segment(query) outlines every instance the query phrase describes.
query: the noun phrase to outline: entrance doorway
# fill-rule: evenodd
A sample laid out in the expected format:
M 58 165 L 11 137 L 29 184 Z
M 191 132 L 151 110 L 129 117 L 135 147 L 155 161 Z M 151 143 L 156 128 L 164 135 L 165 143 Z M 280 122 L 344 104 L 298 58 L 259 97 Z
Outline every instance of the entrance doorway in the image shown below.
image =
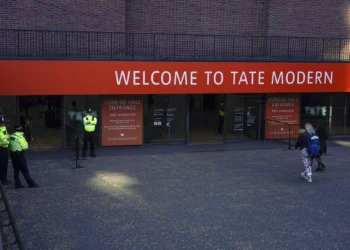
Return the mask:
M 28 141 L 30 150 L 38 150 L 57 149 L 62 147 L 62 136 L 61 132 L 62 122 L 62 115 L 61 108 L 62 100 L 61 96 L 19 96 L 20 122 L 24 131 L 27 141 Z
M 187 95 L 147 95 L 144 99 L 144 143 L 157 144 L 184 144 L 186 141 L 187 115 L 188 112 Z
M 223 95 L 216 94 L 218 95 L 189 95 L 189 102 L 190 109 L 189 116 L 189 143 L 212 143 L 231 142 L 247 140 L 258 140 L 262 138 L 263 110 L 264 109 L 262 95 L 221 94 Z M 224 105 L 224 113 L 223 124 L 221 124 L 219 116 L 219 110 L 222 102 Z
M 189 110 L 190 108 L 189 117 L 189 143 L 216 143 L 224 141 L 224 122 L 220 122 L 218 113 L 221 103 L 225 101 L 225 95 L 207 94 L 201 95 L 189 95 Z

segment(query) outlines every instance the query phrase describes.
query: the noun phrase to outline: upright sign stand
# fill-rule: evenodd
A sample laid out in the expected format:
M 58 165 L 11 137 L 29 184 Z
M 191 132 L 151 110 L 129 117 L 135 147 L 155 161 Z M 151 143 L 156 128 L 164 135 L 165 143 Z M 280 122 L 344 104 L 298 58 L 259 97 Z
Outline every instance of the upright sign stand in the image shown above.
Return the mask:
M 83 168 L 85 167 L 83 166 L 78 163 L 79 157 L 79 134 L 77 130 L 76 132 L 76 136 L 75 140 L 76 144 L 75 151 L 76 155 L 75 153 L 76 157 L 75 158 L 76 163 L 76 167 L 72 169 L 76 169 Z
M 79 131 L 75 128 L 69 124 L 67 124 L 68 127 L 74 130 L 76 134 L 75 137 L 75 159 L 71 159 L 74 160 L 75 160 L 75 167 L 71 168 L 74 169 L 84 168 L 84 166 L 80 165 L 78 161 L 80 160 L 79 155 L 80 150 L 79 149 Z

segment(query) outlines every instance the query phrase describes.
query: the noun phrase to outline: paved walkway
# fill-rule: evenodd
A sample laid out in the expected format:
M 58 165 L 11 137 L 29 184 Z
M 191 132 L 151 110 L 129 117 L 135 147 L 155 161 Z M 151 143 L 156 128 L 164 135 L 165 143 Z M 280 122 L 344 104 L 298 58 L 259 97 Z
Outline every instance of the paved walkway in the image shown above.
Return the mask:
M 31 154 L 28 161 L 32 177 L 42 186 L 38 189 L 27 189 L 15 190 L 11 185 L 7 191 L 12 208 L 27 249 L 43 250 L 56 249 L 88 250 L 131 249 L 285 249 L 350 249 L 350 183 L 349 154 L 350 148 L 347 142 L 341 142 L 342 146 L 333 146 L 329 148 L 331 155 L 323 157 L 328 169 L 323 173 L 314 172 L 312 184 L 304 182 L 299 173 L 303 170 L 297 150 L 282 150 L 280 144 L 251 147 L 236 144 L 232 146 L 219 145 L 215 146 L 185 146 L 108 149 L 100 150 L 98 158 L 82 161 L 84 169 L 70 169 L 75 165 L 71 160 L 62 158 L 66 153 Z M 12 171 L 8 174 L 12 177 Z

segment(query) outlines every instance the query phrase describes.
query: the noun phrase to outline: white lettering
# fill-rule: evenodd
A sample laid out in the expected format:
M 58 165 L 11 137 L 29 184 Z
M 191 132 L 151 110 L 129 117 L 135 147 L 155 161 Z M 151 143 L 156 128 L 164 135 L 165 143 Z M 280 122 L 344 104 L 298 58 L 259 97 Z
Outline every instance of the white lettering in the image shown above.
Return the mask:
M 308 84 L 313 84 L 312 79 L 313 81 L 313 76 L 310 74 L 314 74 L 312 73 L 314 72 L 310 71 L 308 73 Z
M 305 72 L 299 71 L 298 70 L 297 77 L 297 84 L 303 84 L 305 81 L 305 77 L 306 77 L 304 73 Z M 302 80 L 301 78 L 302 76 Z
M 197 71 L 191 71 L 191 76 L 190 85 L 193 86 L 197 85 L 197 81 L 195 80 L 197 80 L 197 76 L 195 75 L 197 75 Z
M 142 85 L 149 85 L 149 82 L 146 81 L 146 73 L 147 72 L 143 71 L 143 80 L 142 78 L 143 82 Z
M 286 76 L 286 80 L 287 84 L 293 84 L 295 80 L 295 76 L 294 72 L 290 71 L 289 71 Z M 290 77 L 288 76 L 292 76 L 291 80 L 290 81 Z
M 203 72 L 206 74 L 206 84 L 209 85 L 210 83 L 210 76 L 212 73 L 212 71 L 207 71 Z
M 315 76 L 316 80 L 315 83 L 317 84 L 319 84 L 317 83 L 322 84 L 321 78 L 322 76 L 322 72 L 318 71 L 316 71 L 316 78 Z
M 166 86 L 170 84 L 172 79 L 171 76 L 170 72 L 166 71 L 164 71 L 161 75 L 161 80 L 162 84 Z M 164 77 L 166 74 L 168 78 L 168 82 L 165 82 Z
M 253 86 L 254 82 L 254 76 L 256 73 L 256 71 L 251 71 L 249 72 L 251 76 L 251 83 Z
M 233 76 L 233 79 L 232 84 L 235 85 L 236 83 L 236 76 L 238 72 L 236 71 L 232 71 L 230 72 Z
M 245 82 L 247 86 L 248 84 L 248 80 L 245 72 L 243 71 L 240 78 L 239 82 L 239 86 L 242 82 Z
M 333 83 L 333 71 L 329 73 L 331 74 L 329 76 L 328 72 L 325 72 L 325 79 L 324 83 L 326 84 L 327 82 L 327 78 L 330 85 L 331 84 Z
M 137 75 L 141 72 L 139 71 L 134 71 L 133 74 L 133 85 L 141 85 L 139 84 L 141 83 L 136 81 L 140 79 L 141 78 Z
M 180 80 L 180 76 L 178 72 L 176 70 L 175 72 L 174 85 L 176 85 L 177 81 L 181 87 L 182 84 L 184 80 L 185 81 L 185 85 L 187 85 L 187 72 L 183 72 L 182 77 Z
M 159 82 L 155 82 L 154 77 L 155 74 L 159 74 L 161 72 L 157 71 L 154 71 L 151 75 L 151 81 L 153 85 L 159 85 L 160 83 Z
M 218 71 L 214 73 L 214 84 L 219 85 L 221 85 L 223 83 L 224 79 L 223 73 L 219 71 Z M 217 79 L 217 75 L 221 76 L 220 77 L 219 82 Z
M 124 84 L 127 85 L 128 85 L 129 80 L 130 76 L 130 71 L 128 71 L 127 76 L 127 78 L 124 71 L 121 71 L 120 76 L 118 76 L 118 71 L 115 71 L 116 82 L 118 86 L 119 84 L 120 86 L 122 79 L 124 80 Z
M 266 72 L 261 71 L 259 72 L 258 83 L 259 85 L 263 85 L 264 83 L 264 73 Z
M 281 84 L 284 84 L 283 77 L 283 72 L 281 72 L 280 71 L 279 76 L 277 80 L 276 72 L 274 70 L 272 73 L 272 84 L 279 84 L 281 80 Z

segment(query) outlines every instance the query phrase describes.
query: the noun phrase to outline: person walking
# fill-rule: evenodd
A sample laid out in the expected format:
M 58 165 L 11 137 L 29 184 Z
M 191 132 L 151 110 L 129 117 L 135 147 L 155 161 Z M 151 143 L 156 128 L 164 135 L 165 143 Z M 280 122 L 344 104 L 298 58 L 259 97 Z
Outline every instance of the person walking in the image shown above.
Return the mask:
M 14 171 L 15 188 L 17 189 L 19 188 L 23 188 L 19 176 L 19 174 L 21 171 L 26 181 L 29 186 L 29 188 L 35 188 L 39 187 L 39 185 L 35 183 L 31 177 L 30 176 L 27 164 L 24 153 L 28 148 L 28 143 L 26 140 L 22 131 L 22 125 L 18 125 L 14 127 L 15 132 L 14 133 L 10 135 L 10 141 L 9 146 L 10 150 L 10 154 Z
M 92 157 L 96 157 L 95 152 L 95 130 L 97 122 L 97 118 L 92 115 L 92 111 L 90 107 L 89 109 L 88 107 L 87 114 L 83 119 L 84 129 L 84 135 L 83 154 L 83 158 L 86 158 L 86 154 L 89 141 L 90 143 L 90 156 Z
M 5 124 L 5 120 L 3 116 L 1 116 L 0 119 L 0 178 L 2 185 L 9 185 L 9 181 L 7 179 L 8 161 L 9 155 L 8 151 L 9 139 L 9 135 L 6 128 Z
M 326 145 L 327 135 L 326 130 L 324 125 L 323 124 L 316 126 L 316 133 L 319 138 L 320 142 L 320 155 L 316 158 L 315 158 L 318 163 L 318 167 L 314 170 L 317 171 L 324 171 L 326 166 L 325 165 L 322 161 L 321 158 L 322 155 L 326 155 L 327 153 L 327 143 Z
M 313 182 L 312 181 L 312 177 L 311 160 L 311 155 L 315 154 L 315 151 L 319 150 L 316 145 L 316 150 L 309 150 L 313 148 L 313 146 L 311 140 L 315 139 L 315 143 L 318 139 L 312 126 L 310 123 L 306 123 L 305 126 L 305 133 L 300 134 L 295 145 L 296 149 L 300 148 L 300 157 L 302 162 L 304 166 L 304 170 L 301 174 L 301 176 L 309 183 Z

